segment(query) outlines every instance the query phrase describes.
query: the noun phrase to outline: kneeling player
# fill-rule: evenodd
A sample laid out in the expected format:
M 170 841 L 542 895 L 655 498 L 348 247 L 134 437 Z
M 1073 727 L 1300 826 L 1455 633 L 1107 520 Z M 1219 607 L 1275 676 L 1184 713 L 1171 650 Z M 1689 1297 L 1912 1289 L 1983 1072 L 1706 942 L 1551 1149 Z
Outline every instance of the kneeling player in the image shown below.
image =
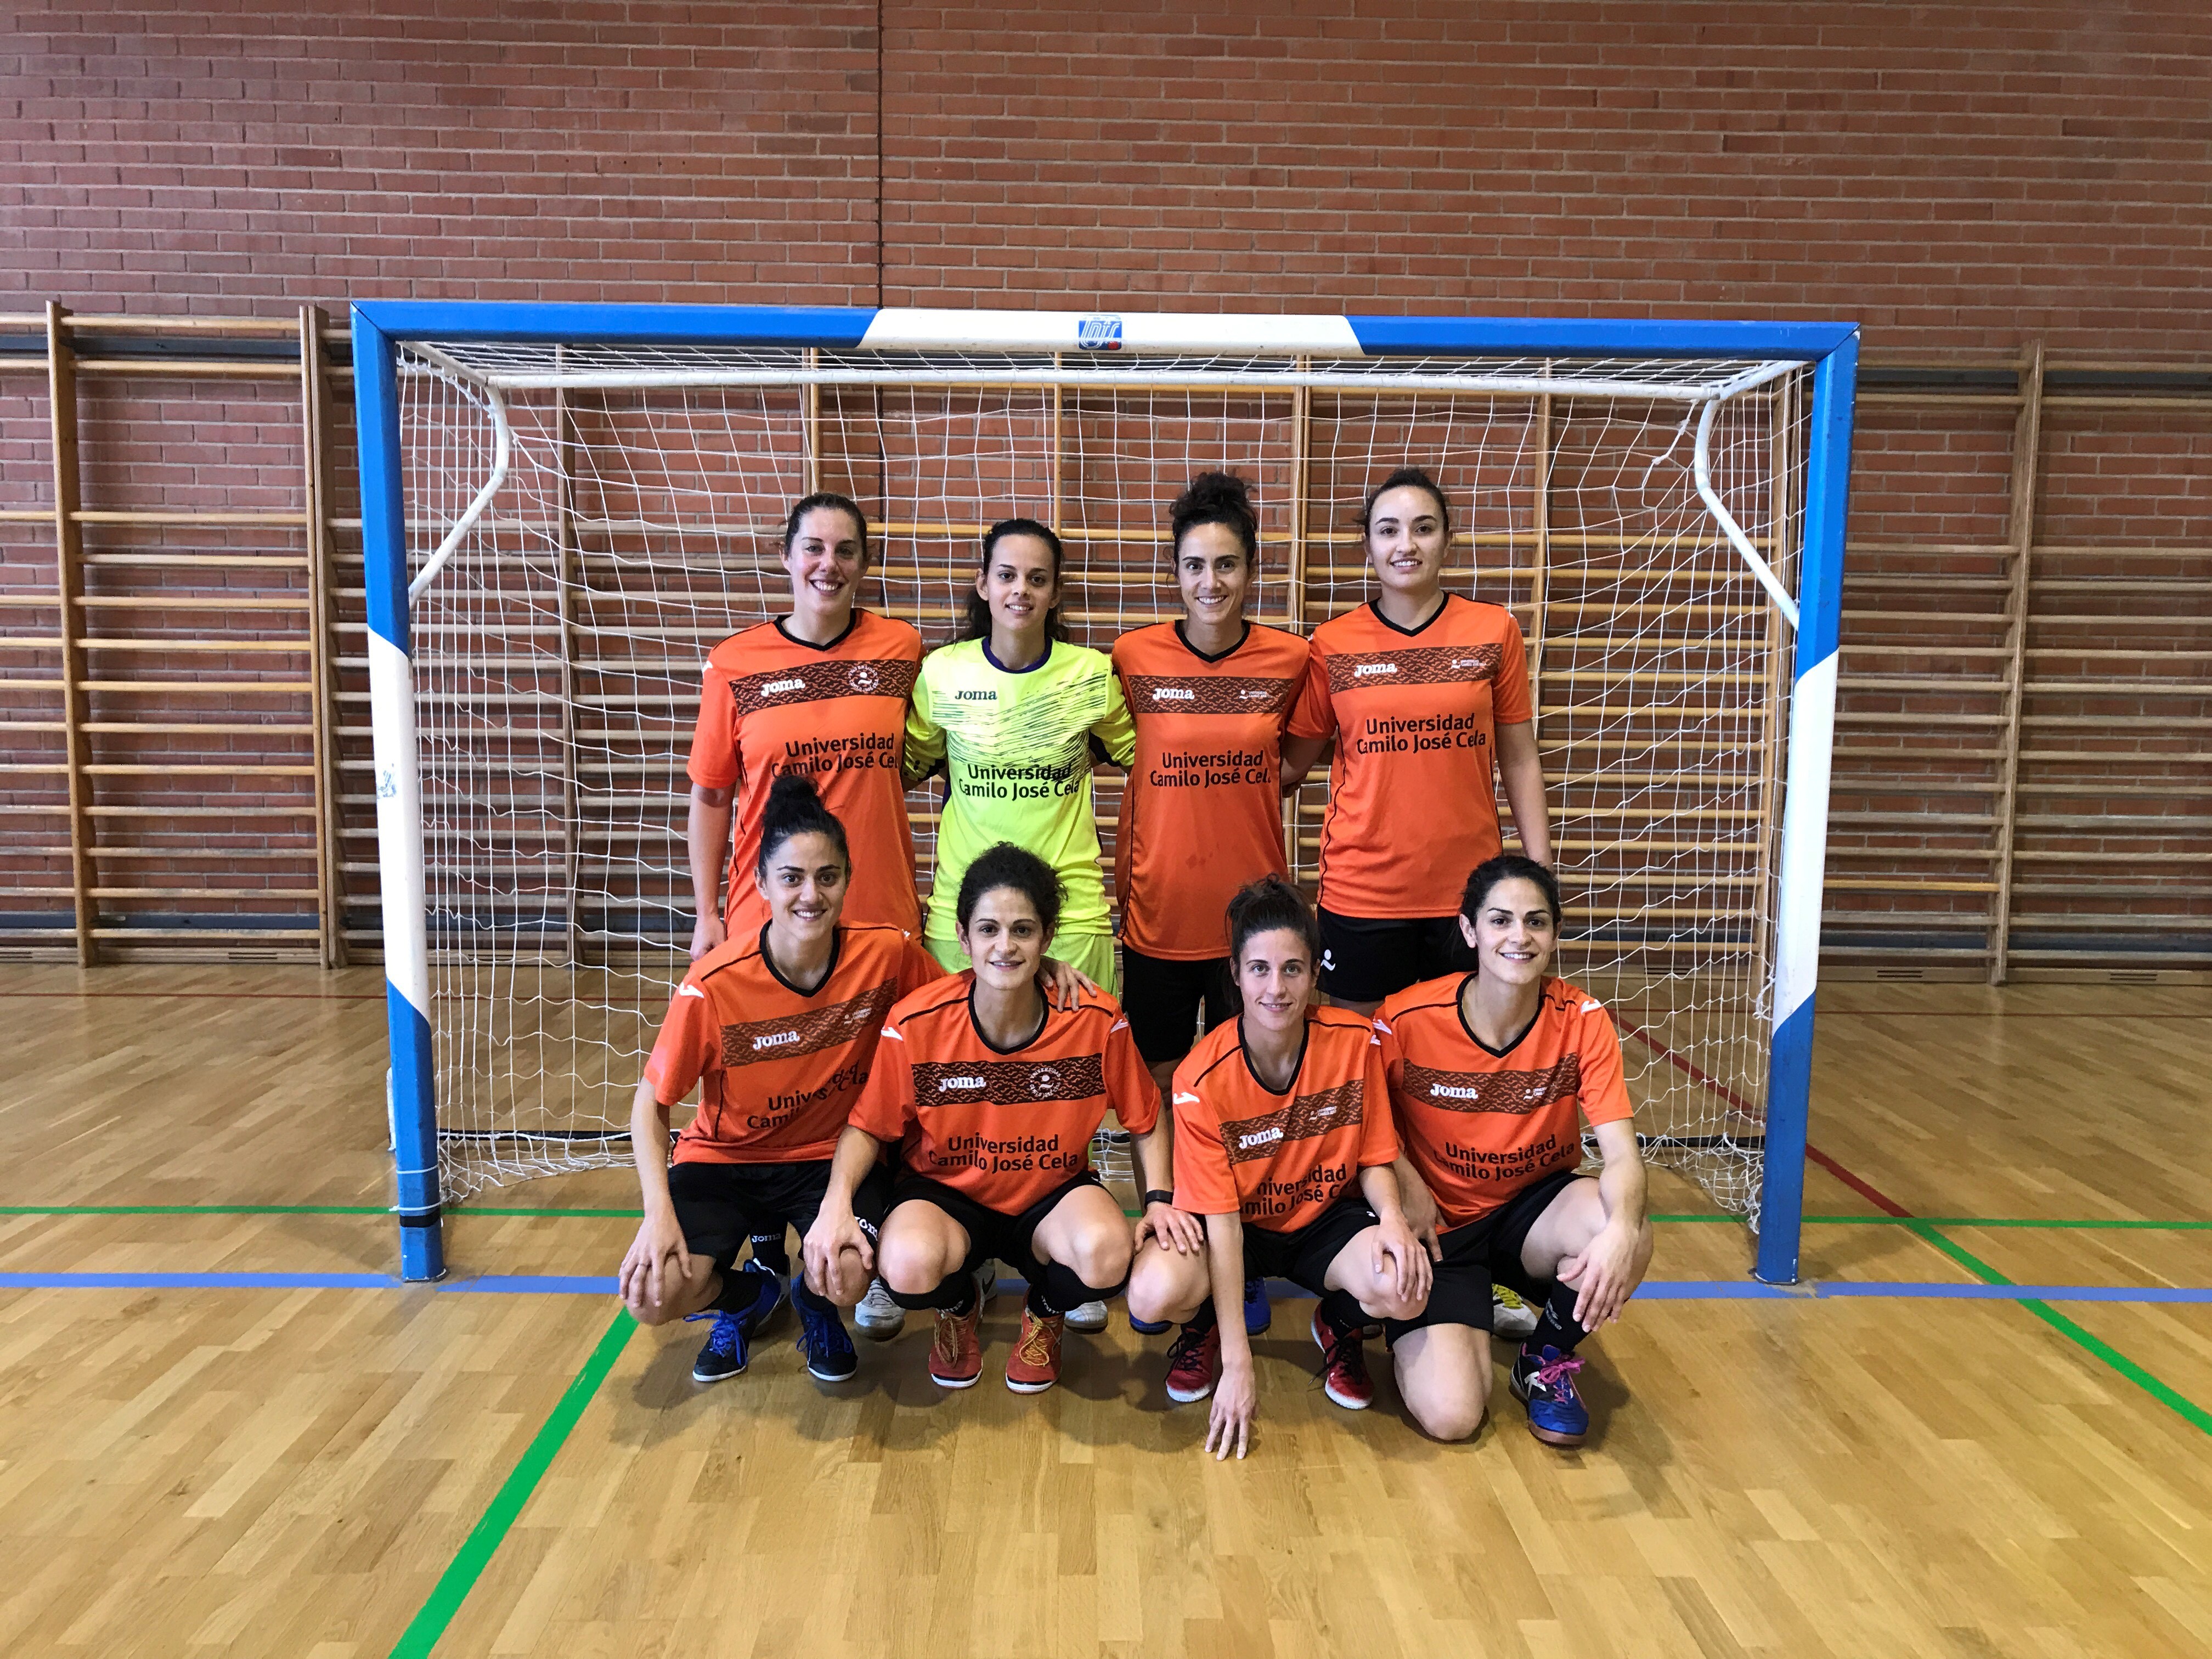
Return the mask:
M 898 927 L 841 925 L 851 871 L 846 832 L 805 776 L 786 773 L 775 780 L 763 810 L 756 881 L 770 917 L 759 933 L 719 945 L 694 962 L 672 1000 L 633 1103 L 632 1135 L 645 1216 L 620 1271 L 619 1291 L 633 1316 L 647 1326 L 712 1316 L 715 1322 L 692 1374 L 705 1383 L 744 1370 L 751 1339 L 781 1303 L 784 1229 L 810 1229 L 830 1181 L 830 1157 L 872 1065 L 884 1018 L 897 998 L 942 976 L 933 957 Z M 855 1370 L 854 1351 L 834 1306 L 795 1279 L 791 1291 L 803 1324 L 799 1342 L 811 1373 L 824 1381 L 843 1380 Z M 703 1079 L 701 1107 L 668 1158 L 669 1110 Z M 871 1224 L 880 1219 L 889 1176 L 872 1174 L 856 1206 Z M 735 1257 L 750 1236 L 755 1253 L 739 1271 Z
M 1063 896 L 1058 876 L 1036 855 L 1002 842 L 975 858 L 962 876 L 956 908 L 957 937 L 973 967 L 902 1000 L 890 1012 L 873 1073 L 839 1146 L 827 1195 L 804 1248 L 811 1275 L 826 1275 L 839 1261 L 866 1269 L 872 1253 L 856 1220 L 854 1195 L 884 1143 L 898 1143 L 902 1164 L 872 1265 L 902 1307 L 937 1310 L 937 1334 L 927 1364 L 933 1380 L 948 1388 L 969 1388 L 981 1376 L 979 1266 L 994 1256 L 1018 1267 L 1030 1281 L 1020 1337 L 1006 1366 L 1009 1389 L 1038 1393 L 1057 1382 L 1065 1315 L 1085 1303 L 1118 1296 L 1129 1272 L 1133 1228 L 1089 1164 L 1089 1146 L 1109 1104 L 1132 1134 L 1140 1177 L 1158 1119 L 1158 1097 L 1115 1000 L 1093 989 L 1057 1008 L 1048 1000 L 1039 976 Z M 1158 1204 L 1148 1224 L 1196 1229 Z
M 1589 1417 L 1576 1388 L 1577 1347 L 1589 1332 L 1614 1319 L 1646 1272 L 1652 1248 L 1645 1176 L 1623 1079 L 1617 1036 L 1603 1006 L 1548 972 L 1561 919 L 1558 885 L 1550 870 L 1523 857 L 1500 854 L 1475 869 L 1465 887 L 1459 927 L 1479 958 L 1477 971 L 1423 982 L 1388 998 L 1376 1016 L 1403 1154 L 1398 1170 L 1409 1220 L 1437 1254 L 1434 1291 L 1419 1318 L 1386 1322 L 1402 1399 L 1421 1427 L 1441 1440 L 1465 1439 L 1479 1429 L 1488 1400 L 1492 1279 L 1513 1287 L 1543 1310 L 1510 1371 L 1512 1391 L 1526 1403 L 1531 1433 L 1547 1443 L 1571 1448 L 1586 1438 Z M 1592 1125 L 1604 1161 L 1601 1176 L 1582 1176 L 1578 1113 Z
M 1257 1401 L 1252 1354 L 1243 1321 L 1218 1321 L 1216 1305 L 1239 1302 L 1247 1276 L 1285 1276 L 1321 1298 L 1311 1323 L 1329 1399 L 1347 1409 L 1364 1409 L 1373 1398 L 1361 1343 L 1372 1320 L 1417 1316 L 1429 1291 L 1430 1263 L 1401 1211 L 1393 1164 L 1398 1154 L 1377 1037 L 1369 1019 L 1353 1012 L 1310 1006 L 1316 950 L 1314 916 L 1296 889 L 1277 874 L 1242 889 L 1229 905 L 1229 944 L 1243 1013 L 1204 1037 L 1174 1073 L 1176 1207 L 1204 1217 L 1208 1246 L 1202 1255 L 1162 1248 L 1141 1249 L 1128 1291 L 1132 1318 L 1181 1322 L 1184 1328 L 1169 1351 L 1168 1395 L 1180 1404 L 1215 1395 L 1206 1446 L 1218 1456 L 1244 1455 Z

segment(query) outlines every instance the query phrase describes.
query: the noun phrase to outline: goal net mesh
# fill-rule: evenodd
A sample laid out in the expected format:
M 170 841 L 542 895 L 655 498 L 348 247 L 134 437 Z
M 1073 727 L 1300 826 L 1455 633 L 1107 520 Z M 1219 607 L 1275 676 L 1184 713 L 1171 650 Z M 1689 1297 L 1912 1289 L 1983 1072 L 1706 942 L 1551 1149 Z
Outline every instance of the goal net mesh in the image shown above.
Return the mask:
M 627 1161 L 629 1103 L 668 998 L 685 969 L 694 919 L 686 850 L 687 756 L 706 654 L 721 638 L 789 609 L 780 542 L 788 504 L 814 488 L 845 492 L 870 514 L 876 550 L 863 603 L 915 623 L 932 647 L 950 639 L 988 523 L 1018 513 L 1054 524 L 1068 547 L 1065 612 L 1077 641 L 1104 649 L 1122 630 L 1180 616 L 1164 540 L 1168 504 L 1198 471 L 1226 468 L 1248 480 L 1261 517 L 1261 558 L 1249 614 L 1302 633 L 1373 596 L 1356 520 L 1367 490 L 1402 464 L 1426 467 L 1449 494 L 1455 521 L 1448 589 L 1509 608 L 1524 631 L 1567 919 L 1558 970 L 1613 1009 L 1648 1158 L 1680 1169 L 1755 1225 L 1765 1100 L 1790 633 L 1697 489 L 1692 454 L 1700 410 L 1714 400 L 1708 476 L 1742 532 L 1795 592 L 1808 371 L 1790 370 L 1730 392 L 1760 366 L 1736 362 L 1524 362 L 874 355 L 422 343 L 401 349 L 402 455 L 411 576 L 450 534 L 493 471 L 499 417 L 512 429 L 508 474 L 411 606 L 441 1178 L 449 1200 L 520 1178 Z M 1294 869 L 1311 891 L 1327 783 L 1312 782 L 1285 803 Z M 925 787 L 909 799 L 927 891 L 939 802 Z M 1103 774 L 1096 793 L 1109 882 L 1120 781 Z M 1434 803 L 1404 800 L 1395 830 L 1416 837 Z

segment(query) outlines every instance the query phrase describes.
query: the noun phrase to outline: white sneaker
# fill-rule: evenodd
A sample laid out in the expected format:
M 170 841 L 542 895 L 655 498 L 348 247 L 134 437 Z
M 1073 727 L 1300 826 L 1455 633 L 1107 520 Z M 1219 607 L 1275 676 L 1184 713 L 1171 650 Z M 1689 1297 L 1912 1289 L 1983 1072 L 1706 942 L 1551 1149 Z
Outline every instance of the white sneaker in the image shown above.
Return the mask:
M 1493 1284 L 1493 1334 L 1502 1338 L 1524 1340 L 1534 1333 L 1539 1320 L 1539 1312 L 1508 1286 Z
M 854 1322 L 860 1330 L 873 1340 L 887 1340 L 896 1336 L 902 1329 L 908 1311 L 893 1299 L 883 1280 L 878 1279 L 872 1281 L 866 1294 L 855 1309 Z
M 1086 1333 L 1097 1333 L 1104 1330 L 1109 1322 L 1108 1310 L 1104 1301 L 1094 1300 L 1085 1303 L 1066 1315 L 1065 1322 L 1066 1328 Z

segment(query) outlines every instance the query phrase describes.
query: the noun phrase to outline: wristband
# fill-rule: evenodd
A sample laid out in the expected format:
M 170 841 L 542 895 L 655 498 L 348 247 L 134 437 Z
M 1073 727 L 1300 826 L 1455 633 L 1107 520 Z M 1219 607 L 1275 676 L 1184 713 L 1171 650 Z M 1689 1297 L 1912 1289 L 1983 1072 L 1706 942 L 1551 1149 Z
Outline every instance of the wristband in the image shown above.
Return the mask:
M 1174 1194 L 1171 1191 L 1162 1189 L 1151 1189 L 1143 1194 L 1142 1202 L 1146 1207 L 1154 1203 L 1173 1205 Z

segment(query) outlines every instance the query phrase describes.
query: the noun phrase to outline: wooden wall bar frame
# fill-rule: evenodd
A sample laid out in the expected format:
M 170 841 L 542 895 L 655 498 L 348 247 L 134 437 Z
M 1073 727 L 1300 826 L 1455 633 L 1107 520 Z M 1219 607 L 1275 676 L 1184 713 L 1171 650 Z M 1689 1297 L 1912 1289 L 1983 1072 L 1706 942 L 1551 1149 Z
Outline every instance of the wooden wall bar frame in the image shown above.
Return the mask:
M 2039 338 L 2029 343 L 2020 367 L 2021 389 L 2012 445 L 2008 527 L 2010 545 L 2007 611 L 2008 635 L 2003 694 L 2005 720 L 1996 800 L 1996 887 L 1991 902 L 1988 984 L 2004 984 L 2008 972 L 2014 842 L 2018 818 L 2018 781 L 2023 707 L 2027 696 L 2026 649 L 2030 623 L 2032 568 L 2041 452 L 2040 428 L 2045 374 L 2043 343 Z
M 91 967 L 96 960 L 96 916 L 94 911 L 88 757 L 87 672 L 80 632 L 88 626 L 83 604 L 81 476 L 75 356 L 68 332 L 68 313 L 57 302 L 48 301 L 45 308 L 52 464 L 57 587 L 70 830 L 75 941 L 79 967 Z

